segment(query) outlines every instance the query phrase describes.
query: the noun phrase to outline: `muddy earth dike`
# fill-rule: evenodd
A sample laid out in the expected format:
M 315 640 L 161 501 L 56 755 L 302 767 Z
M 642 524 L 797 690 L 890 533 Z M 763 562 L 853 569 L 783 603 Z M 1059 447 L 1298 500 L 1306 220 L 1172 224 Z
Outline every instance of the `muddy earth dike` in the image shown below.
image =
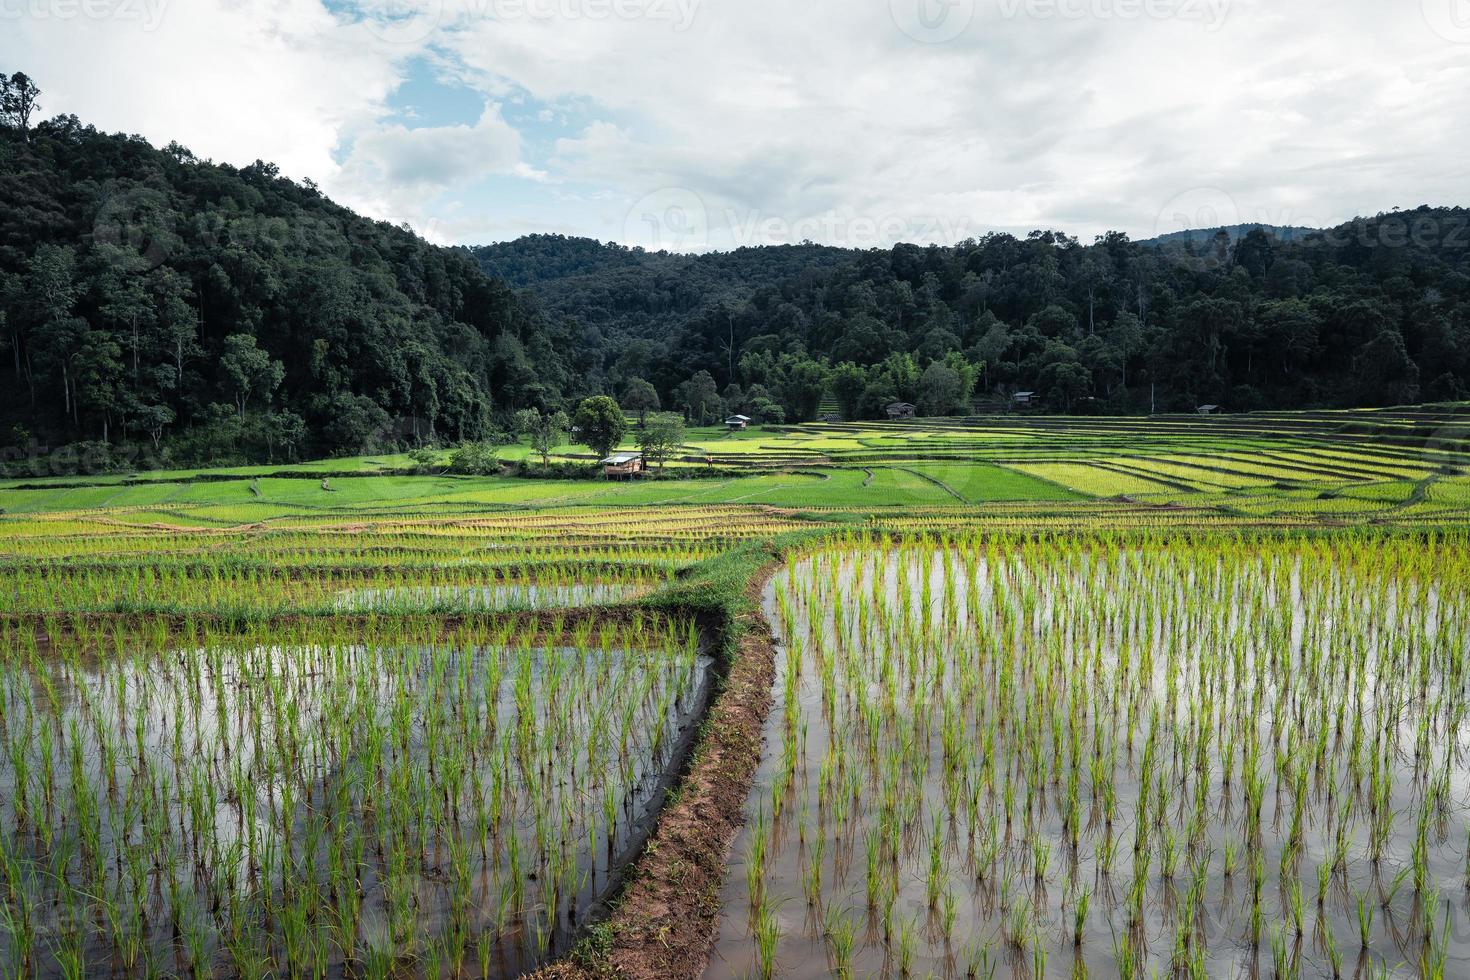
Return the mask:
M 747 581 L 740 613 L 716 628 L 735 638 L 725 681 L 711 706 L 686 776 L 664 810 L 643 854 L 630 869 L 623 894 L 606 920 L 593 928 L 571 957 L 532 974 L 536 980 L 581 980 L 594 977 L 649 978 L 695 978 L 703 973 L 711 951 L 720 908 L 718 897 L 732 843 L 745 817 L 745 802 L 761 758 L 763 725 L 773 702 L 775 651 L 770 627 L 760 609 L 760 595 L 782 562 L 772 560 Z

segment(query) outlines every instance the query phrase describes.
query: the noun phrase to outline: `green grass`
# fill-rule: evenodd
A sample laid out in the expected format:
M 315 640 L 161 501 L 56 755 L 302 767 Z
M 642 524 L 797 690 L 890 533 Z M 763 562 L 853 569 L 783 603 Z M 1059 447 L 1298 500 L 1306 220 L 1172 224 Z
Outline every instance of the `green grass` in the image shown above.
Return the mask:
M 690 429 L 682 456 L 711 462 L 719 475 L 704 475 L 701 462 L 672 461 L 669 468 L 690 477 L 679 481 L 540 480 L 509 477 L 394 476 L 411 465 L 406 456 L 385 454 L 272 466 L 160 471 L 137 475 L 14 480 L 0 484 L 0 511 L 9 516 L 99 512 L 125 522 L 218 527 L 295 517 L 343 518 L 432 511 L 449 515 L 508 508 L 750 504 L 792 509 L 876 511 L 907 507 L 985 508 L 1011 502 L 1063 503 L 1120 496 L 1256 512 L 1271 508 L 1275 497 L 1282 511 L 1311 509 L 1312 501 L 1340 499 L 1345 492 L 1388 509 L 1405 505 L 1397 484 L 1464 465 L 1466 456 L 1440 439 L 1428 450 L 1424 441 L 1445 428 L 1445 416 L 1426 410 L 1353 413 L 1282 413 L 1214 418 L 1063 418 L 1028 416 L 762 427 L 731 433 L 718 426 Z M 1420 500 L 1428 510 L 1466 507 L 1460 485 L 1440 483 Z M 529 446 L 522 443 L 500 448 L 501 460 L 536 467 Z M 587 459 L 587 447 L 561 446 L 553 454 L 557 460 Z M 1323 514 L 1343 512 L 1345 504 L 1321 504 Z M 323 490 L 318 474 L 328 475 L 331 490 Z
M 907 465 L 905 469 L 942 484 L 964 502 L 975 504 L 998 501 L 1021 501 L 1030 500 L 1063 501 L 1084 499 L 1082 495 L 1068 488 L 1032 475 L 990 464 L 955 462 L 920 462 Z
M 875 468 L 871 481 L 862 469 L 818 469 L 756 474 L 748 477 L 626 482 L 522 479 L 507 477 L 446 477 L 426 476 L 337 478 L 330 481 L 331 491 L 323 491 L 318 480 L 265 478 L 255 481 L 149 484 L 127 487 L 114 485 L 55 490 L 0 490 L 0 508 L 12 515 L 78 510 L 175 511 L 214 506 L 246 507 L 266 513 L 302 511 L 347 514 L 369 507 L 451 504 L 491 507 L 757 503 L 790 508 L 916 505 L 941 505 L 958 501 L 942 487 L 905 468 Z M 1030 499 L 1047 500 L 1072 499 L 1063 489 L 991 465 L 931 464 L 922 468 L 926 475 L 950 484 L 969 502 Z

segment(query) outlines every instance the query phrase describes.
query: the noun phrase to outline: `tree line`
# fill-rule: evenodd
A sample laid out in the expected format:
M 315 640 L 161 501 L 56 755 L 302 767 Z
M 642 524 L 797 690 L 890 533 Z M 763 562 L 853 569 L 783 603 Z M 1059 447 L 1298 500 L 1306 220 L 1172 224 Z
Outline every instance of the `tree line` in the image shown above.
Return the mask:
M 779 421 L 810 421 L 823 405 L 848 418 L 879 418 L 892 401 L 914 402 L 925 415 L 1008 408 L 1016 391 L 1034 391 L 1045 411 L 1118 414 L 1190 410 L 1206 402 L 1234 410 L 1375 406 L 1464 399 L 1470 385 L 1470 211 L 1427 208 L 1378 215 L 1319 232 L 1247 228 L 1147 242 L 1110 232 L 1089 245 L 1056 231 L 989 235 L 950 247 L 899 245 L 890 249 L 842 252 L 813 246 L 752 248 L 717 256 L 673 256 L 549 235 L 475 250 L 485 269 L 505 269 L 582 338 L 578 368 L 595 386 L 658 401 L 701 422 L 730 409 Z
M 766 424 L 881 417 L 892 401 L 912 402 L 926 416 L 1008 408 L 1014 391 L 1037 391 L 1044 411 L 1110 413 L 1187 410 L 1206 402 L 1235 410 L 1386 405 L 1465 398 L 1470 378 L 1470 213 L 1458 208 L 1386 213 L 1318 233 L 1242 229 L 1142 243 L 1113 232 L 1086 244 L 1056 231 L 989 235 L 947 246 L 858 250 L 807 244 L 680 256 L 545 234 L 476 249 L 434 247 L 404 228 L 360 217 L 261 161 L 241 168 L 200 159 L 176 142 L 158 150 L 139 137 L 104 133 L 68 115 L 40 121 L 43 93 L 28 76 L 0 74 L 0 342 L 10 383 L 0 387 L 0 449 L 15 472 L 25 456 L 88 461 L 91 467 L 284 461 L 436 444 L 493 443 L 521 430 L 544 444 L 588 398 L 607 395 L 638 422 L 710 424 L 736 412 Z
M 263 161 L 239 168 L 202 160 L 175 143 L 158 150 L 139 137 L 102 133 L 69 115 L 35 123 L 39 92 L 23 75 L 12 75 L 0 92 L 0 338 L 10 383 L 0 386 L 0 445 L 14 470 L 48 466 L 47 460 L 86 458 L 97 468 L 128 458 L 173 465 L 268 461 L 369 452 L 427 441 L 452 442 L 486 438 L 505 427 L 519 408 L 555 410 L 580 393 L 564 356 L 572 342 L 561 321 L 546 317 L 461 251 L 432 246 L 403 228 L 363 218 L 329 201 L 311 183 L 294 183 Z

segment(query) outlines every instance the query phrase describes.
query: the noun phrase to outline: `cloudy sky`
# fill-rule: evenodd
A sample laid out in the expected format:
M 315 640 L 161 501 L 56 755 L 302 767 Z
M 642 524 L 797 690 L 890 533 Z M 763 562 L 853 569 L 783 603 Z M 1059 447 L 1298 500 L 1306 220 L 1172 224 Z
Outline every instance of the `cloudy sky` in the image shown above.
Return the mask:
M 435 242 L 478 243 L 552 231 L 688 251 L 805 239 L 863 247 L 901 240 L 948 243 L 990 230 L 1060 229 L 1087 239 L 1112 228 L 1138 236 L 1241 220 L 1317 226 L 1396 207 L 1470 202 L 1470 0 L 0 0 L 0 70 L 26 70 L 42 85 L 44 113 L 73 113 L 102 129 L 140 133 L 159 146 L 176 139 L 200 156 L 241 165 L 263 157 L 362 212 L 410 225 Z

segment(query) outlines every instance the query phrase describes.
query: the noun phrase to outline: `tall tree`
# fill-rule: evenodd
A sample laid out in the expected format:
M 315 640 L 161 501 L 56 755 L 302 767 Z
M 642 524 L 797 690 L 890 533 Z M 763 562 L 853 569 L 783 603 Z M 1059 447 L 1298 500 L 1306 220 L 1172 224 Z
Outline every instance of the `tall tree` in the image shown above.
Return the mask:
M 284 378 L 285 371 L 283 363 L 271 359 L 268 352 L 259 348 L 255 337 L 247 334 L 235 334 L 226 338 L 220 360 L 220 367 L 234 390 L 239 416 L 243 419 L 252 394 L 259 392 L 268 400 Z
M 18 307 L 12 314 L 18 326 L 13 331 L 18 369 L 23 364 L 32 404 L 35 404 L 34 359 L 29 340 L 34 339 L 42 346 L 41 359 L 64 364 L 69 356 L 66 351 L 81 328 L 71 322 L 79 291 L 74 281 L 75 257 L 72 249 L 52 244 L 38 246 L 28 263 Z M 70 387 L 63 377 L 65 414 L 70 415 Z M 47 350 L 53 344 L 60 345 Z
M 713 377 L 708 371 L 700 371 L 677 387 L 676 396 L 692 422 L 697 425 L 707 425 L 720 410 L 722 401 Z
M 550 456 L 552 452 L 564 439 L 570 426 L 570 421 L 565 413 L 560 411 L 544 413 L 537 409 L 523 409 L 516 413 L 517 431 L 528 436 L 532 450 L 541 457 L 543 468 L 549 468 Z
M 649 382 L 641 378 L 634 378 L 625 384 L 622 401 L 623 407 L 637 412 L 639 425 L 644 426 L 648 411 L 657 411 L 661 406 L 657 389 Z
M 832 389 L 839 406 L 839 410 L 844 420 L 851 421 L 859 418 L 859 405 L 862 394 L 867 385 L 867 373 L 863 368 L 853 362 L 844 362 L 837 367 L 832 376 Z
M 676 413 L 663 413 L 652 416 L 638 435 L 638 445 L 646 458 L 657 463 L 661 471 L 666 461 L 676 455 L 686 439 L 686 431 L 683 417 Z
M 9 77 L 0 88 L 0 113 L 7 124 L 20 129 L 28 141 L 32 116 L 40 107 L 39 102 L 40 90 L 31 78 L 22 72 L 16 72 Z
M 1402 335 L 1395 329 L 1385 329 L 1361 350 L 1354 361 L 1354 372 L 1358 388 L 1356 399 L 1359 403 L 1377 406 L 1392 406 L 1412 403 L 1419 395 L 1420 370 L 1407 353 Z
M 627 431 L 627 421 L 621 409 L 612 398 L 605 396 L 597 396 L 581 401 L 571 423 L 578 431 L 581 443 L 589 447 L 600 458 L 606 457 L 620 445 Z

